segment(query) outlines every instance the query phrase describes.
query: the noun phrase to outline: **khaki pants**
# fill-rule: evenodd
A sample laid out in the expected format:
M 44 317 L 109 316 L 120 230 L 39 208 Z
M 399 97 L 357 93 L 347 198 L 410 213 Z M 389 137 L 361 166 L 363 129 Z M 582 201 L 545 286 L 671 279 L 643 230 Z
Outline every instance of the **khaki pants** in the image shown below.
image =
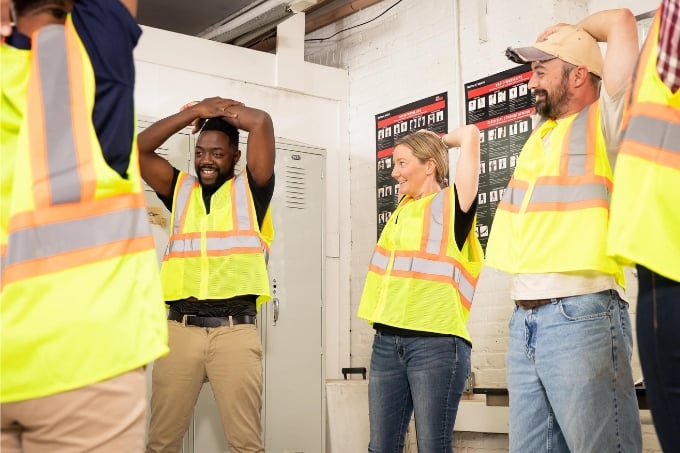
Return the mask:
M 225 435 L 232 453 L 255 453 L 264 452 L 262 437 L 260 415 L 262 404 L 262 348 L 255 325 L 241 325 L 210 328 L 187 326 L 175 321 L 168 321 L 170 354 L 154 362 L 152 378 L 151 415 L 147 453 L 176 453 L 180 450 L 183 437 L 186 432 L 205 377 L 209 379 L 218 406 Z
M 100 453 L 143 452 L 146 415 L 146 384 L 143 369 L 138 369 L 105 381 L 81 388 L 44 397 L 1 405 L 1 453 Z

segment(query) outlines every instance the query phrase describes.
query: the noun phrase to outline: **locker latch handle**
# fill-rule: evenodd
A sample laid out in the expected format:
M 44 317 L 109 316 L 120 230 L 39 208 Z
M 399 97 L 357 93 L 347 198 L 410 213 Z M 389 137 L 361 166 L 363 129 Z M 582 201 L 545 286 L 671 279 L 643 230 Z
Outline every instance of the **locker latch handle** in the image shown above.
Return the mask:
M 273 304 L 273 324 L 275 327 L 279 317 L 279 308 L 280 306 L 278 298 L 273 298 L 272 302 Z

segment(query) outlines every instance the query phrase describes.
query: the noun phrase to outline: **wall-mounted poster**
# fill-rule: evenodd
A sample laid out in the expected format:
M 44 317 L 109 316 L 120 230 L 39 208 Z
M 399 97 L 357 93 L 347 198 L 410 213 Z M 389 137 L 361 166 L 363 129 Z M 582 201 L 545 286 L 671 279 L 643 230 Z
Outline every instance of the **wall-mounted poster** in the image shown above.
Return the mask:
M 484 249 L 485 249 L 496 208 L 514 171 L 517 159 L 522 147 L 532 131 L 532 120 L 531 116 L 534 112 L 534 101 L 528 83 L 532 73 L 529 65 L 522 65 L 506 71 L 491 75 L 479 80 L 465 84 L 466 108 L 466 124 L 476 124 L 480 130 L 481 150 L 477 222 L 477 234 Z
M 377 237 L 379 237 L 382 230 L 397 206 L 400 198 L 398 185 L 391 175 L 392 169 L 392 154 L 396 141 L 402 136 L 420 129 L 426 129 L 434 132 L 441 136 L 448 131 L 447 98 L 447 93 L 441 93 L 388 111 L 375 116 L 376 126 L 376 161 Z

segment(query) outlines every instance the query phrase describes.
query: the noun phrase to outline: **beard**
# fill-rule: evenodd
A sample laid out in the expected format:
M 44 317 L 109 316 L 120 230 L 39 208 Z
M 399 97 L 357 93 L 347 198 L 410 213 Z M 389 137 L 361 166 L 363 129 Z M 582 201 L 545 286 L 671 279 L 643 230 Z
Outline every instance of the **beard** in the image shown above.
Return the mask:
M 567 78 L 564 76 L 559 86 L 551 92 L 544 90 L 534 90 L 535 95 L 543 95 L 543 100 L 539 101 L 536 101 L 535 108 L 537 113 L 544 118 L 556 118 L 560 117 L 566 104 L 570 98 L 568 90 Z
M 196 172 L 199 182 L 204 190 L 215 191 L 218 189 L 227 181 L 233 176 L 233 169 L 225 172 L 219 172 L 219 169 L 212 167 L 207 166 L 207 167 L 196 168 Z M 201 168 L 207 168 L 214 169 L 218 171 L 217 175 L 214 181 L 208 184 L 202 177 L 201 172 Z

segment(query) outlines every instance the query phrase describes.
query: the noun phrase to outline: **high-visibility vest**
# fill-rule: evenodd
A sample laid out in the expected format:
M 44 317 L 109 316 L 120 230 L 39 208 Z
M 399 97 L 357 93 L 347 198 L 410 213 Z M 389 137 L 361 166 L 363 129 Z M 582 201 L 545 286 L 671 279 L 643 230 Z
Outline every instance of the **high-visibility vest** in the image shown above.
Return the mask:
M 674 281 L 680 281 L 680 181 L 680 91 L 673 94 L 660 78 L 656 66 L 660 13 L 658 11 L 638 61 L 631 88 L 627 94 L 627 102 L 624 117 L 625 134 L 617 158 L 608 243 L 608 253 L 628 262 L 638 263 Z
M 26 100 L 26 93 L 31 57 L 31 51 L 22 49 L 18 49 L 6 44 L 4 40 L 0 46 L 0 58 L 2 70 L 0 72 L 1 93 L 0 106 L 0 163 L 0 196 L 2 200 L 9 200 L 9 195 L 13 184 L 15 156 L 19 132 L 24 113 Z M 7 230 L 9 215 L 9 201 L 0 203 L 0 269 L 2 269 L 6 254 L 7 238 Z
M 448 187 L 436 193 L 417 200 L 407 196 L 399 204 L 382 231 L 371 260 L 357 316 L 373 323 L 379 323 L 405 329 L 453 335 L 472 341 L 466 326 L 483 260 L 483 251 L 476 235 L 474 222 L 462 248 L 458 249 L 455 238 L 455 211 L 454 188 Z
M 127 180 L 106 164 L 91 119 L 95 95 L 95 81 L 91 63 L 69 16 L 65 25 L 48 25 L 34 35 L 25 115 L 17 143 L 15 174 L 11 194 L 2 193 L 2 202 L 10 202 L 6 258 L 2 272 L 0 315 L 0 401 L 7 402 L 37 398 L 93 384 L 143 366 L 167 351 L 167 324 L 158 272 L 158 265 L 144 202 L 135 142 L 132 147 Z
M 224 183 L 212 196 L 210 213 L 206 214 L 201 185 L 195 176 L 182 172 L 177 180 L 173 201 L 173 213 L 170 227 L 171 232 L 161 268 L 161 276 L 166 302 L 193 297 L 200 300 L 226 299 L 246 295 L 257 295 L 257 307 L 271 299 L 267 263 L 273 232 L 270 210 L 268 209 L 261 229 L 258 223 L 256 213 L 245 170 L 241 174 Z
M 548 120 L 535 130 L 524 145 L 512 177 L 496 210 L 486 251 L 486 264 L 512 274 L 559 273 L 586 271 L 595 271 L 613 276 L 622 288 L 625 283 L 623 270 L 620 264 L 606 255 L 606 240 L 612 179 L 605 141 L 600 125 L 599 100 L 579 112 L 559 121 Z M 551 130 L 548 153 L 544 148 L 543 137 Z

